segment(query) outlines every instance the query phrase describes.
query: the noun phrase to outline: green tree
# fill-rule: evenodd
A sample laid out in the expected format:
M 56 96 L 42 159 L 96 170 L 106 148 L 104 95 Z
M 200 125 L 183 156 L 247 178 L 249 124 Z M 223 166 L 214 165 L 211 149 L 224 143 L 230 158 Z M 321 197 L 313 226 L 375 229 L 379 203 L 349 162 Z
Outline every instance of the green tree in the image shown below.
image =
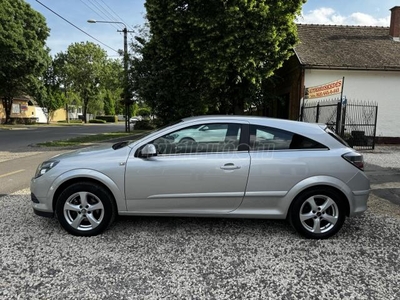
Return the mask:
M 104 113 L 108 115 L 123 114 L 124 104 L 120 101 L 124 98 L 122 97 L 123 91 L 123 80 L 124 76 L 123 65 L 121 60 L 112 59 L 108 59 L 104 67 L 101 78 L 102 86 L 102 97 L 104 104 Z
M 136 54 L 132 59 L 131 66 L 132 85 L 138 101 L 143 101 L 151 107 L 152 114 L 157 116 L 157 121 L 162 124 L 171 122 L 181 117 L 193 115 L 203 114 L 207 112 L 207 101 L 205 92 L 209 88 L 207 79 L 201 76 L 202 71 L 192 57 L 187 41 L 188 37 L 173 33 L 172 29 L 164 35 L 171 34 L 171 36 L 165 36 L 165 45 L 163 41 L 163 36 L 152 34 L 148 36 L 146 31 L 140 33 L 140 36 L 136 38 L 137 43 L 133 44 L 133 49 Z M 165 2 L 160 2 L 161 6 Z
M 305 0 L 167 0 L 163 1 L 147 0 L 145 4 L 150 31 L 149 39 L 137 38 L 136 49 L 140 53 L 134 60 L 134 85 L 140 95 L 152 108 L 157 116 L 166 121 L 193 114 L 206 113 L 242 113 L 248 104 L 259 94 L 265 80 L 290 56 L 297 39 L 296 27 L 294 21 Z
M 104 114 L 107 115 L 116 115 L 116 108 L 115 110 L 116 102 L 114 98 L 111 92 L 112 91 L 106 90 L 102 92 L 102 96 L 104 104 Z
M 49 30 L 46 24 L 44 17 L 39 13 L 31 8 L 25 1 L 17 0 L 2 0 L 0 7 L 0 90 L 0 94 L 6 114 L 6 124 L 10 119 L 13 98 L 21 94 L 28 92 L 45 69 L 49 59 L 48 52 L 45 46 L 45 42 L 49 34 Z
M 69 46 L 66 55 L 66 60 L 65 71 L 67 76 L 67 80 L 70 84 L 71 88 L 78 94 L 82 100 L 83 108 L 83 116 L 85 123 L 87 122 L 86 117 L 89 108 L 97 110 L 99 106 L 94 103 L 90 107 L 89 103 L 98 99 L 101 87 L 101 77 L 107 61 L 107 56 L 105 51 L 99 46 L 91 42 L 81 43 L 75 43 Z
M 53 113 L 64 105 L 66 101 L 64 91 L 61 87 L 62 83 L 61 78 L 57 76 L 57 61 L 50 59 L 49 63 L 46 70 L 41 78 L 34 81 L 30 93 L 35 99 L 39 105 L 41 107 L 45 109 L 45 114 L 47 119 L 47 123 L 50 123 Z

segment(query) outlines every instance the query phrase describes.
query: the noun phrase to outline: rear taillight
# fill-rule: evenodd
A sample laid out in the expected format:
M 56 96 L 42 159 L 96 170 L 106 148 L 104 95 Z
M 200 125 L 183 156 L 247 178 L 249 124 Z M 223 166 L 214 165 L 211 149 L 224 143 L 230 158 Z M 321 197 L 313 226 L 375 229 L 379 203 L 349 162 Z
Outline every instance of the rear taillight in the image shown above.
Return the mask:
M 356 152 L 350 152 L 343 155 L 342 156 L 343 158 L 358 168 L 362 170 L 364 170 L 364 162 L 363 155 L 360 154 Z

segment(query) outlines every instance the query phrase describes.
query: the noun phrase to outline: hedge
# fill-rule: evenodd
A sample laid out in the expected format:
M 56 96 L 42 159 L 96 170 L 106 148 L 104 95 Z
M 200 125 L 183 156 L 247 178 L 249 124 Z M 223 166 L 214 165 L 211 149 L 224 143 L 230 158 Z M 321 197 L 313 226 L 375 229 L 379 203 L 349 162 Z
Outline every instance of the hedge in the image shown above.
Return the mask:
M 96 116 L 96 119 L 100 120 L 104 120 L 106 122 L 113 123 L 117 123 L 118 121 L 118 116 L 114 115 L 105 115 L 103 116 Z

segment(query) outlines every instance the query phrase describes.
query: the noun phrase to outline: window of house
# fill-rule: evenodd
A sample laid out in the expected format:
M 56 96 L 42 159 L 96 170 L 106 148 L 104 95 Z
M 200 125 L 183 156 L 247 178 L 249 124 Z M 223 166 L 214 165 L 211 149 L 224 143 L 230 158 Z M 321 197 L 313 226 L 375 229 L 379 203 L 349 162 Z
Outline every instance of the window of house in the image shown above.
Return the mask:
M 11 113 L 16 114 L 20 114 L 21 112 L 21 108 L 20 104 L 14 104 L 13 102 L 12 107 Z

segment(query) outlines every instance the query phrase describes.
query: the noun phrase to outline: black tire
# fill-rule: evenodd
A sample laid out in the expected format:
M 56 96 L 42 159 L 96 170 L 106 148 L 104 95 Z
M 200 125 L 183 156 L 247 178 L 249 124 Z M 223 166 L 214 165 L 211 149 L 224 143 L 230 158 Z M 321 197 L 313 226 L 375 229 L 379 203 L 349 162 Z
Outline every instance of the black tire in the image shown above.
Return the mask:
M 336 234 L 342 228 L 346 215 L 346 206 L 344 201 L 347 201 L 338 192 L 333 189 L 327 188 L 312 188 L 298 195 L 294 200 L 291 206 L 288 217 L 291 224 L 298 233 L 307 238 L 316 239 L 326 239 Z
M 74 235 L 81 236 L 93 236 L 102 233 L 115 219 L 117 213 L 117 209 L 113 198 L 107 190 L 100 185 L 90 182 L 74 183 L 65 189 L 60 195 L 56 204 L 56 214 L 60 223 L 65 230 Z

